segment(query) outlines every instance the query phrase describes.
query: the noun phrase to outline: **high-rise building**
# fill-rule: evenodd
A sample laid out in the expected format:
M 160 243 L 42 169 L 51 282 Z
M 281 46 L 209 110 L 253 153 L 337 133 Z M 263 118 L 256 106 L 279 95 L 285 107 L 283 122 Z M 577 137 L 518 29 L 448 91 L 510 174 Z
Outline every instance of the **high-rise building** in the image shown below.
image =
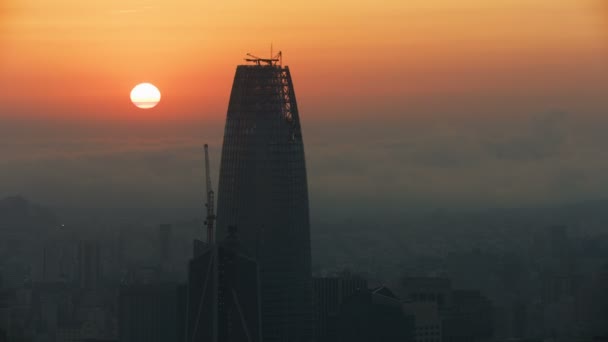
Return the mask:
M 309 208 L 304 149 L 297 104 L 289 68 L 275 59 L 264 60 L 255 58 L 248 60 L 254 65 L 241 65 L 237 67 L 228 108 L 223 144 L 218 195 L 217 235 L 220 239 L 227 235 L 228 226 L 234 225 L 239 227 L 239 238 L 247 249 L 252 252 L 259 265 L 262 313 L 262 329 L 264 342 L 307 341 L 312 340 L 312 301 Z
M 454 290 L 451 295 L 451 305 L 446 311 L 442 313 L 442 337 L 444 341 L 457 342 L 479 342 L 492 341 L 494 332 L 493 327 L 493 307 L 491 302 L 478 291 L 470 290 Z
M 449 306 L 449 302 L 452 291 L 451 279 L 443 277 L 403 277 L 400 284 L 399 293 L 403 299 L 409 302 L 419 303 L 422 302 L 436 302 L 440 311 Z
M 74 274 L 74 251 L 75 249 L 71 241 L 68 242 L 64 240 L 56 239 L 51 239 L 50 241 L 46 242 L 42 249 L 43 256 L 42 265 L 42 275 L 41 280 L 44 282 L 54 282 L 69 281 L 73 280 Z
M 442 317 L 441 317 L 437 302 L 427 301 L 421 302 L 407 302 L 403 303 L 403 311 L 407 314 L 414 317 L 414 342 L 442 342 L 441 326 L 442 322 Z
M 208 245 L 204 250 L 199 250 L 189 264 L 188 288 L 187 288 L 185 329 L 187 341 L 204 342 L 261 342 L 259 283 L 257 263 L 250 257 L 245 254 L 236 237 L 236 233 L 233 229 L 231 234 L 219 244 Z
M 78 246 L 77 269 L 77 279 L 79 287 L 83 289 L 93 290 L 98 287 L 101 276 L 100 247 L 99 241 L 81 241 Z
M 337 319 L 340 307 L 344 299 L 360 291 L 368 288 L 367 282 L 364 278 L 356 276 L 348 275 L 349 276 L 329 277 L 319 277 L 313 278 L 313 296 L 315 325 L 314 334 L 316 342 L 334 342 L 337 338 Z
M 400 299 L 386 287 L 382 286 L 374 289 L 363 289 L 346 298 L 341 305 L 337 325 L 337 338 L 333 341 L 342 342 L 366 342 L 370 341 L 383 342 L 401 341 L 414 342 L 414 316 L 404 313 Z
M 159 254 L 161 263 L 169 261 L 170 257 L 171 242 L 172 226 L 171 224 L 161 224 L 159 227 Z

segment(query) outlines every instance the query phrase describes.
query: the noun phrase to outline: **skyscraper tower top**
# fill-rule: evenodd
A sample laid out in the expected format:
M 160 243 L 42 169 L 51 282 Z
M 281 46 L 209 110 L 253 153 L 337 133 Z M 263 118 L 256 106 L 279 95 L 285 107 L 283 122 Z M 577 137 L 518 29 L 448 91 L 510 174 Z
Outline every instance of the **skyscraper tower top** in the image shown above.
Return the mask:
M 245 61 L 254 63 L 259 66 L 264 64 L 270 66 L 277 66 L 282 67 L 282 53 L 280 50 L 276 55 L 272 56 L 272 51 L 271 54 L 271 58 L 267 59 L 261 58 L 256 56 L 249 53 L 247 53 L 248 58 L 245 58 Z
M 252 64 L 237 66 L 228 109 L 223 143 L 218 194 L 217 221 L 217 239 L 224 239 L 229 235 L 228 226 L 239 226 L 239 239 L 245 249 L 251 252 L 259 264 L 263 341 L 271 342 L 309 341 L 312 337 L 312 292 L 311 275 L 309 209 L 305 157 L 297 104 L 289 67 L 281 65 L 280 53 L 277 58 L 263 59 L 252 55 L 246 60 Z

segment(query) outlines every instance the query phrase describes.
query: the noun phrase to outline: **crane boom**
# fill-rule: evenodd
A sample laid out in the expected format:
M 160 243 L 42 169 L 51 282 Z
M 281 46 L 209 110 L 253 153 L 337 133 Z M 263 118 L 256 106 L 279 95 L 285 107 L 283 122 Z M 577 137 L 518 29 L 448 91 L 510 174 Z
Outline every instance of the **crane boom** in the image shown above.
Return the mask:
M 245 54 L 248 56 L 245 60 L 245 61 L 254 63 L 259 66 L 263 63 L 272 66 L 282 65 L 282 52 L 280 51 L 274 56 L 272 56 L 272 51 L 271 54 L 271 58 L 261 58 L 250 53 Z
M 206 205 L 207 213 L 205 224 L 207 228 L 207 243 L 210 244 L 214 243 L 214 223 L 215 219 L 214 208 L 214 193 L 212 189 L 211 179 L 210 174 L 210 166 L 209 159 L 208 146 L 207 144 L 204 145 L 205 161 L 206 183 L 206 198 L 207 202 Z

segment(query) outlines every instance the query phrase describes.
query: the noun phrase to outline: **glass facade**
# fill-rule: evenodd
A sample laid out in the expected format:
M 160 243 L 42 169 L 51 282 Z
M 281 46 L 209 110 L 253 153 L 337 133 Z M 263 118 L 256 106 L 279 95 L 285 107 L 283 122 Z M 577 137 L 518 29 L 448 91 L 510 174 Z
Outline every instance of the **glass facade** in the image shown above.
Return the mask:
M 238 226 L 239 239 L 250 255 L 254 256 L 259 265 L 263 340 L 267 342 L 280 341 L 308 341 L 312 339 L 312 322 L 309 208 L 304 149 L 295 95 L 289 69 L 278 65 L 242 65 L 237 67 L 228 109 L 223 145 L 218 196 L 217 219 L 217 238 L 221 241 L 228 233 L 228 226 Z

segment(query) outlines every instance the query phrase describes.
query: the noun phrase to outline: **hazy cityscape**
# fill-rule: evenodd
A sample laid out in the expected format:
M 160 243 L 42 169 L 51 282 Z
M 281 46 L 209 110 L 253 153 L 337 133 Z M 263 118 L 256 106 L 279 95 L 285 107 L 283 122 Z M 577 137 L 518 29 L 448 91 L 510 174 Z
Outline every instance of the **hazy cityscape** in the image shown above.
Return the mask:
M 2 246 L 0 316 L 2 341 L 405 341 L 428 342 L 451 341 L 594 341 L 608 339 L 608 235 L 603 228 L 608 224 L 608 202 L 600 201 L 537 209 L 424 210 L 388 208 L 348 213 L 320 212 L 309 225 L 307 183 L 299 115 L 288 68 L 280 65 L 280 52 L 276 59 L 249 59 L 250 64 L 238 67 L 227 115 L 216 212 L 208 146 L 200 150 L 201 163 L 205 163 L 206 190 L 200 189 L 205 206 L 179 212 L 141 208 L 118 210 L 52 209 L 16 195 L 0 200 Z
M 0 0 L 0 342 L 608 342 L 608 150 L 606 92 L 608 88 L 608 7 L 605 0 L 530 0 L 292 1 L 111 0 L 98 2 L 63 0 Z

